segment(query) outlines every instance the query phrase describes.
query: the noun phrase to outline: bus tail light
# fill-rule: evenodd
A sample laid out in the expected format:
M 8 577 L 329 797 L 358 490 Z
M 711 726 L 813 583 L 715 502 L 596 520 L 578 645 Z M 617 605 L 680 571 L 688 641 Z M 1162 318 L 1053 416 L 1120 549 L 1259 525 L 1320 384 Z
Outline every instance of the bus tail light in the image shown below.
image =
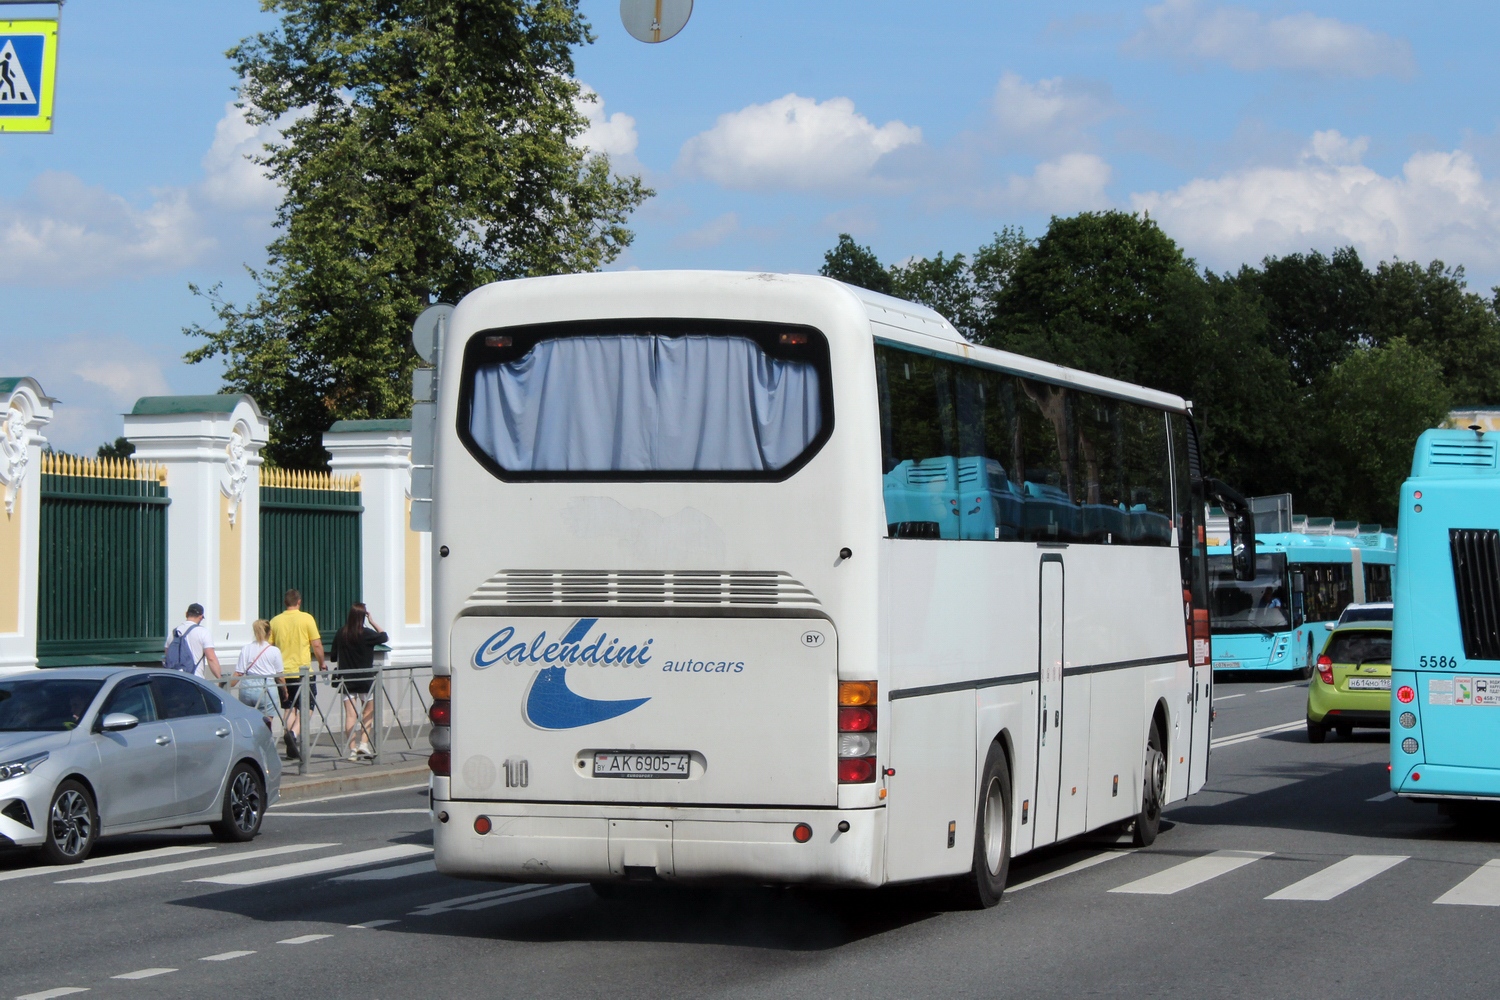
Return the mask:
M 429 710 L 429 717 L 433 725 L 437 727 L 446 727 L 451 725 L 451 701 L 444 699 L 440 699 L 433 702 Z
M 1402 685 L 1396 692 L 1397 699 L 1403 704 L 1409 704 L 1414 700 L 1415 694 L 1414 689 L 1408 685 Z
M 841 784 L 869 783 L 874 781 L 876 769 L 874 757 L 862 757 L 860 758 L 840 758 L 838 762 L 838 779 Z
M 429 758 L 429 767 L 432 773 L 437 776 L 451 776 L 451 760 L 450 753 L 445 750 L 433 751 Z
M 875 757 L 877 745 L 877 708 L 878 684 L 872 681 L 841 681 L 838 687 L 837 727 L 838 731 L 837 764 L 839 784 L 873 783 L 876 775 Z
M 429 683 L 429 693 L 432 698 L 446 700 L 451 699 L 451 676 L 433 676 Z
M 1316 665 L 1320 680 L 1325 684 L 1332 686 L 1334 683 L 1333 670 L 1333 662 L 1327 654 L 1323 654 L 1317 658 Z

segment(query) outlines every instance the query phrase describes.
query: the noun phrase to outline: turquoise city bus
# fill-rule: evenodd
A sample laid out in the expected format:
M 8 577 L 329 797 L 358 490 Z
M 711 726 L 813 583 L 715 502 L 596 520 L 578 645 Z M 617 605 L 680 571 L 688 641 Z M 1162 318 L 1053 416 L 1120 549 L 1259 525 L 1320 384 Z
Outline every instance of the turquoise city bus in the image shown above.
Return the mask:
M 1395 600 L 1392 670 L 1391 789 L 1404 796 L 1442 800 L 1500 798 L 1500 462 L 1500 437 L 1472 430 L 1426 430 L 1417 442 L 1411 474 L 1401 491 L 1399 526 L 1401 540 Z
M 1391 601 L 1392 573 L 1396 558 L 1396 539 L 1378 526 L 1315 518 L 1301 520 L 1298 531 L 1257 533 L 1255 580 L 1247 582 L 1235 579 L 1228 545 L 1209 537 L 1210 618 L 1214 672 L 1279 671 L 1306 678 L 1330 630 L 1350 603 Z

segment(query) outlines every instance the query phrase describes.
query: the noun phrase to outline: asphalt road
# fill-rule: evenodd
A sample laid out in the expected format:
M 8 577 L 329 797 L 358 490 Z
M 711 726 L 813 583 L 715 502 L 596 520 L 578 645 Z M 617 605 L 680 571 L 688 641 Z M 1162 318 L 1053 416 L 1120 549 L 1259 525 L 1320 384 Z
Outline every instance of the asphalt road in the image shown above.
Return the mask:
M 87 867 L 40 871 L 28 857 L 0 856 L 0 989 L 5 997 L 53 997 L 84 990 L 101 997 L 428 997 L 432 996 L 941 997 L 1493 997 L 1500 972 L 1500 868 L 1480 869 L 1500 854 L 1500 822 L 1458 827 L 1435 808 L 1386 797 L 1385 735 L 1372 733 L 1310 746 L 1300 729 L 1273 731 L 1303 718 L 1304 684 L 1220 681 L 1210 786 L 1171 810 L 1156 845 L 1142 852 L 1102 841 L 1073 843 L 1016 862 L 1003 904 L 986 912 L 942 912 L 921 892 L 858 893 L 717 889 L 602 900 L 587 887 L 546 889 L 453 881 L 431 871 L 424 792 L 412 789 L 277 807 L 254 844 L 226 847 L 195 831 L 105 840 Z

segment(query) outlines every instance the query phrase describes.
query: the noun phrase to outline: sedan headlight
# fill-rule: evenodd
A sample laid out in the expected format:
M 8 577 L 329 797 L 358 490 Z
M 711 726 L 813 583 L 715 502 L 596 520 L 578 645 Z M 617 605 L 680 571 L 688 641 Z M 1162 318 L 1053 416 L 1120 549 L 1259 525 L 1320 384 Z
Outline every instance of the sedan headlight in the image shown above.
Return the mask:
M 23 776 L 29 773 L 49 758 L 49 753 L 44 751 L 21 758 L 0 763 L 0 781 L 7 780 Z

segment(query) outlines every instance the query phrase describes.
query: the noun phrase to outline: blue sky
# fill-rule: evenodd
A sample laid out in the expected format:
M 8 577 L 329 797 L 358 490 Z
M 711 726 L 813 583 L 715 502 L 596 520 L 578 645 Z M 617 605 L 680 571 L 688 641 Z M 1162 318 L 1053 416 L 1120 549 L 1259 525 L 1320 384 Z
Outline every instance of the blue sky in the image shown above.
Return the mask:
M 936 3 L 701 0 L 682 34 L 654 47 L 634 41 L 620 25 L 616 0 L 582 0 L 598 41 L 577 53 L 577 76 L 600 96 L 586 141 L 659 192 L 633 218 L 637 241 L 615 266 L 815 270 L 840 231 L 850 231 L 887 261 L 973 249 L 1006 224 L 1040 234 L 1050 215 L 1109 207 L 1148 212 L 1202 264 L 1223 271 L 1266 255 L 1355 244 L 1370 262 L 1393 257 L 1464 264 L 1477 291 L 1500 282 L 1500 146 L 1494 45 L 1500 14 L 1491 4 L 1286 2 Z M 70 0 L 62 17 L 55 133 L 0 136 L 0 375 L 31 374 L 63 402 L 50 434 L 57 446 L 86 451 L 119 433 L 119 415 L 144 393 L 214 391 L 218 368 L 182 365 L 183 325 L 212 318 L 186 285 L 222 282 L 232 299 L 249 296 L 243 265 L 260 263 L 278 192 L 243 156 L 263 141 L 232 109 L 234 79 L 223 50 L 271 21 L 254 0 Z M 42 7 L 5 9 L 8 17 L 51 12 Z

